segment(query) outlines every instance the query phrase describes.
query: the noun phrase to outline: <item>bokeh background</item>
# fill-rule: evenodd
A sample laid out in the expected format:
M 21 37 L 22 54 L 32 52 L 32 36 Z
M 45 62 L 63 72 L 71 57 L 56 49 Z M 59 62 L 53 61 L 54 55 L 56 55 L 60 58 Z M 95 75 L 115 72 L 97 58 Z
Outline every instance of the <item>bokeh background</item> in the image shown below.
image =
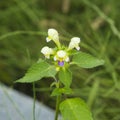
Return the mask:
M 82 51 L 89 53 L 97 57 L 105 60 L 105 65 L 92 69 L 81 69 L 74 66 L 71 69 L 73 73 L 73 82 L 71 87 L 74 89 L 74 94 L 69 97 L 79 96 L 84 99 L 90 108 L 93 114 L 95 120 L 120 120 L 120 19 L 120 2 L 115 0 L 100 0 L 102 1 L 94 0 L 28 0 L 1 0 L 0 3 L 0 82 L 12 88 L 22 92 L 32 97 L 32 84 L 22 84 L 14 83 L 14 81 L 18 79 L 24 75 L 27 69 L 41 57 L 43 57 L 40 52 L 41 48 L 46 45 L 45 39 L 47 35 L 47 30 L 50 28 L 54 28 L 58 30 L 60 35 L 60 40 L 67 45 L 73 36 L 77 36 L 81 38 L 80 46 Z M 50 78 L 36 82 L 37 100 L 45 104 L 53 109 L 55 108 L 55 98 L 50 97 L 51 90 L 49 88 L 50 84 L 54 81 Z M 51 42 L 49 46 L 55 45 Z

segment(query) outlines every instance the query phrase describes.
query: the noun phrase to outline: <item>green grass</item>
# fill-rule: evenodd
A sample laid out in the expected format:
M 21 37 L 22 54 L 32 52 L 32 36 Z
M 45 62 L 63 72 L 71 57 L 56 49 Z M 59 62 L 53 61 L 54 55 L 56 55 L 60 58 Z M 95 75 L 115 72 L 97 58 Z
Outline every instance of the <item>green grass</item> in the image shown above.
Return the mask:
M 0 76 L 0 80 L 6 84 L 12 86 L 18 87 L 22 91 L 26 91 L 26 85 L 14 85 L 13 81 L 23 76 L 28 67 L 33 63 L 37 61 L 39 57 L 42 57 L 40 53 L 41 48 L 45 45 L 45 38 L 47 33 L 47 29 L 52 27 L 57 29 L 60 32 L 61 38 L 66 45 L 69 43 L 71 37 L 76 36 L 81 37 L 81 51 L 85 51 L 97 57 L 105 60 L 105 65 L 101 67 L 92 69 L 93 70 L 85 69 L 79 69 L 74 66 L 73 69 L 74 75 L 73 83 L 72 88 L 73 86 L 75 92 L 73 96 L 79 96 L 85 99 L 92 111 L 94 116 L 95 120 L 120 120 L 120 94 L 119 96 L 120 88 L 120 38 L 120 26 L 119 19 L 120 3 L 119 1 L 109 0 L 102 1 L 94 0 L 89 1 L 85 0 L 74 0 L 70 2 L 70 6 L 67 13 L 62 9 L 64 5 L 61 1 L 51 0 L 53 1 L 45 0 L 29 0 L 29 2 L 26 0 L 16 0 L 12 1 L 10 0 L 6 0 L 0 3 Z M 42 91 L 42 97 L 40 92 L 37 93 L 37 98 L 44 102 L 46 104 L 52 107 L 54 106 L 54 99 L 49 98 L 50 91 L 48 89 L 44 89 L 48 92 L 43 92 L 43 88 L 49 87 L 50 81 L 47 83 L 43 81 L 36 83 L 37 87 L 41 87 Z M 52 45 L 52 43 L 49 44 Z M 32 92 L 32 86 L 31 89 Z

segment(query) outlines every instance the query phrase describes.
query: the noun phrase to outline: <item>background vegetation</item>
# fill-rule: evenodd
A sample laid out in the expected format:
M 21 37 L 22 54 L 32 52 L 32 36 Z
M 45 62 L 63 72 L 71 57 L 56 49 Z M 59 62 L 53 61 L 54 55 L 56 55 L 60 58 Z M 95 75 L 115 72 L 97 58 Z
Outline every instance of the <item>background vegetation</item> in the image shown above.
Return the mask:
M 48 28 L 54 28 L 58 30 L 60 34 L 62 41 L 67 45 L 69 42 L 71 37 L 76 36 L 81 37 L 81 50 L 89 53 L 97 57 L 105 60 L 105 65 L 101 67 L 95 68 L 91 70 L 87 69 L 78 69 L 75 65 L 72 69 L 74 73 L 73 78 L 73 83 L 72 88 L 74 88 L 74 94 L 71 96 L 79 96 L 85 100 L 89 106 L 92 111 L 95 120 L 120 120 L 120 55 L 120 24 L 119 20 L 120 16 L 120 2 L 113 0 L 106 0 L 102 1 L 94 0 L 44 0 L 5 0 L 0 2 L 0 81 L 11 87 L 12 87 L 25 93 L 32 96 L 32 89 L 31 84 L 14 84 L 13 82 L 17 79 L 23 76 L 27 69 L 42 56 L 40 52 L 41 48 L 46 44 L 45 40 Z M 55 102 L 54 98 L 49 98 L 51 92 L 49 88 L 52 79 L 50 78 L 36 83 L 37 99 L 49 106 L 53 108 L 55 106 L 54 102 Z M 52 45 L 52 43 L 49 44 Z

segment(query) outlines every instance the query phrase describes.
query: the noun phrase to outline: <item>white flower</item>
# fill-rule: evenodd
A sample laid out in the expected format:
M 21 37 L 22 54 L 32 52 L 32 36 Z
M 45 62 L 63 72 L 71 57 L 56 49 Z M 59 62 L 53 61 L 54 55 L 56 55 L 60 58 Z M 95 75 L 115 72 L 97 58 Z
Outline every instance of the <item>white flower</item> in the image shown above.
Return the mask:
M 49 59 L 51 54 L 53 54 L 53 49 L 48 47 L 49 46 L 46 46 L 41 49 L 41 54 L 42 52 L 45 56 L 45 57 Z
M 74 48 L 77 48 L 75 49 L 80 50 L 79 44 L 80 42 L 80 38 L 78 37 L 73 37 L 70 42 L 69 45 L 68 50 L 70 50 Z
M 52 28 L 50 29 L 48 29 L 48 37 L 46 39 L 47 43 L 48 42 L 52 40 L 54 41 L 56 45 L 60 48 L 61 44 L 60 46 L 59 37 L 57 30 L 56 30 Z
M 60 40 L 59 39 L 58 33 L 57 30 L 56 30 L 52 28 L 50 29 L 48 29 L 48 37 L 46 39 L 47 42 L 52 41 L 50 40 L 56 41 Z
M 66 52 L 67 51 L 61 50 L 59 50 L 54 57 L 54 60 L 57 61 L 58 61 L 58 65 L 60 66 L 64 66 L 64 62 L 69 62 L 69 58 Z
M 57 60 L 62 62 L 63 61 L 69 62 L 69 58 L 66 52 L 67 51 L 61 50 L 60 49 L 54 57 L 54 60 L 57 61 Z
M 55 62 L 56 60 L 55 64 L 57 63 L 58 71 L 60 68 L 60 67 L 65 65 L 66 64 L 68 63 L 65 63 L 70 61 L 70 59 L 69 55 L 71 55 L 71 52 L 68 52 L 71 50 L 75 48 L 75 49 L 80 50 L 79 43 L 80 43 L 80 39 L 79 37 L 75 37 L 71 38 L 71 40 L 67 49 L 66 47 L 61 45 L 59 39 L 59 35 L 57 31 L 58 30 L 56 30 L 52 28 L 51 28 L 49 29 L 48 30 L 48 37 L 46 37 L 46 41 L 48 42 L 52 40 L 57 46 L 53 49 L 48 47 L 49 46 L 46 46 L 41 49 L 41 53 L 43 53 L 45 57 L 46 58 L 48 59 L 53 58 L 54 60 Z

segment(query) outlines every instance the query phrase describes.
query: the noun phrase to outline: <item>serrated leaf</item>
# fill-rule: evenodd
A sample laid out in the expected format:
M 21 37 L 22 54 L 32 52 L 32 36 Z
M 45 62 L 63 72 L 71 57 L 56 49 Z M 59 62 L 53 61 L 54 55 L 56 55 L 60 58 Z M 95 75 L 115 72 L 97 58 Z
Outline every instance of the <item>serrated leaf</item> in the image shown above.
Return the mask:
M 87 106 L 83 100 L 79 98 L 71 98 L 73 99 L 68 99 L 64 101 L 60 104 L 60 109 L 62 116 L 63 120 L 93 120 L 92 115 Z
M 63 94 L 72 94 L 73 92 L 71 88 L 55 88 L 52 93 L 51 96 L 57 96 Z
M 22 83 L 27 82 L 28 83 L 40 80 L 41 79 L 44 77 L 55 77 L 55 76 L 57 72 L 54 66 L 49 65 L 49 64 L 44 61 L 39 61 L 41 62 L 38 62 L 32 65 L 28 70 L 24 77 L 16 81 L 17 82 L 21 82 Z
M 83 52 L 79 52 L 73 56 L 73 58 L 72 63 L 78 65 L 79 67 L 86 68 L 91 68 L 99 66 L 104 64 L 104 60 L 98 59 L 95 57 L 89 54 Z
M 66 69 L 61 69 L 59 72 L 59 80 L 66 86 L 64 87 L 68 87 L 69 88 L 72 82 L 72 75 L 70 70 Z

